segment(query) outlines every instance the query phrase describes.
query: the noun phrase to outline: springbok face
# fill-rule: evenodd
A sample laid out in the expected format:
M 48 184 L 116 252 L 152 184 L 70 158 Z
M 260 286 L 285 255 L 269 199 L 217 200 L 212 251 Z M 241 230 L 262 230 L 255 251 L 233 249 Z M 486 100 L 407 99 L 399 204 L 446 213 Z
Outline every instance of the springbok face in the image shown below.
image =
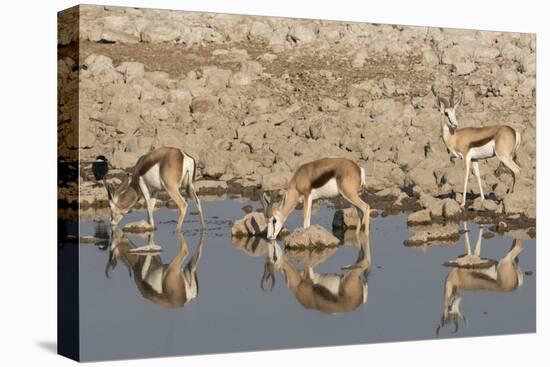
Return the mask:
M 460 310 L 461 296 L 457 289 L 454 287 L 451 293 L 446 300 L 442 316 L 436 331 L 437 336 L 440 331 L 445 325 L 449 323 L 453 323 L 454 327 L 453 333 L 457 333 L 459 326 L 459 320 L 462 319 L 465 323 L 467 322 L 465 317 Z
M 456 108 L 462 103 L 463 97 L 463 93 L 459 93 L 456 97 L 454 88 L 451 89 L 450 99 L 448 101 L 446 98 L 439 96 L 435 90 L 435 88 L 432 84 L 432 92 L 436 98 L 436 105 L 442 115 L 444 115 L 445 122 L 449 129 L 454 130 L 458 128 L 458 121 L 456 115 Z
M 282 250 L 274 240 L 269 245 L 268 249 L 268 253 L 264 267 L 264 272 L 261 279 L 261 286 L 262 290 L 266 289 L 265 285 L 269 281 L 271 282 L 270 291 L 274 289 L 275 283 L 275 271 L 280 270 L 283 259 L 283 254 Z
M 128 198 L 127 196 L 135 196 L 133 195 L 128 195 L 128 189 L 131 181 L 128 176 L 122 184 L 116 189 L 115 189 L 111 183 L 105 183 L 108 195 L 110 211 L 111 213 L 111 225 L 114 226 L 118 225 L 124 214 L 126 214 L 137 200 L 137 196 L 135 202 L 132 198 Z M 132 199 L 129 201 L 134 201 L 131 205 L 127 205 L 128 199 Z
M 263 214 L 266 219 L 267 223 L 267 238 L 271 240 L 276 239 L 283 226 L 283 222 L 281 214 L 280 209 L 284 204 L 284 197 L 278 208 L 275 208 L 273 204 L 273 197 L 264 192 L 261 197 L 261 200 L 263 208 Z

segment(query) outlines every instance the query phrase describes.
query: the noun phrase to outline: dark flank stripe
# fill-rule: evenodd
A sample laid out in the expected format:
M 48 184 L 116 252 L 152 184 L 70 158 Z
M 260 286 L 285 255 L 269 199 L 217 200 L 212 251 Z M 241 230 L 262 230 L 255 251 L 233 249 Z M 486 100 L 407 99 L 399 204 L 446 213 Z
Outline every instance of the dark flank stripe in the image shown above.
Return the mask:
M 321 285 L 317 284 L 313 284 L 313 288 L 314 292 L 324 299 L 330 302 L 336 302 L 338 301 L 338 297 L 328 290 L 328 289 Z
M 335 172 L 332 170 L 328 170 L 314 180 L 311 185 L 312 188 L 316 189 L 323 186 L 331 179 L 335 177 Z
M 492 136 L 490 136 L 476 141 L 473 141 L 471 142 L 469 147 L 472 148 L 476 148 L 481 147 L 485 145 L 495 138 Z

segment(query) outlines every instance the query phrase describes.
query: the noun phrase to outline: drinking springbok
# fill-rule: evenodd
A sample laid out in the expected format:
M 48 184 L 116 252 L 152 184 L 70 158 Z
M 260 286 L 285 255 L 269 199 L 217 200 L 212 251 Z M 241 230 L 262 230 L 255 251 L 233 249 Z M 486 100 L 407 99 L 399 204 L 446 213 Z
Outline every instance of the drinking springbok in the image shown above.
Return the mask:
M 149 245 L 136 248 L 134 244 L 117 228 L 113 232 L 113 238 L 105 271 L 105 275 L 109 278 L 116 267 L 118 260 L 122 261 L 127 267 L 130 274 L 134 279 L 136 286 L 143 297 L 158 305 L 168 308 L 178 308 L 183 307 L 193 300 L 197 298 L 199 289 L 197 271 L 203 248 L 204 240 L 204 230 L 201 230 L 199 241 L 195 252 L 182 270 L 183 263 L 189 252 L 189 247 L 181 231 L 177 231 L 179 250 L 172 260 L 168 263 L 163 263 L 158 251 L 154 252 L 143 252 L 145 248 L 150 249 L 153 242 L 153 234 L 149 235 Z
M 301 269 L 293 263 L 275 241 L 270 242 L 260 288 L 265 290 L 267 282 L 271 282 L 270 290 L 275 286 L 275 271 L 280 271 L 286 280 L 288 287 L 302 307 L 319 311 L 326 314 L 336 314 L 350 312 L 367 302 L 368 286 L 366 271 L 371 263 L 370 246 L 368 236 L 364 245 L 360 242 L 358 256 L 353 265 L 343 267 L 344 274 L 329 274 L 316 273 L 313 265 L 306 265 Z
M 455 99 L 455 91 L 452 87 L 449 100 L 440 96 L 432 85 L 432 92 L 436 98 L 436 103 L 441 115 L 440 122 L 443 140 L 448 150 L 453 157 L 459 157 L 464 160 L 464 176 L 463 195 L 461 207 L 465 207 L 468 180 L 471 164 L 473 173 L 477 179 L 479 187 L 481 200 L 485 201 L 480 175 L 478 161 L 488 159 L 496 156 L 502 163 L 512 171 L 513 177 L 513 184 L 510 192 L 514 192 L 514 187 L 520 179 L 520 168 L 514 161 L 513 157 L 519 146 L 521 141 L 520 133 L 512 127 L 505 125 L 498 125 L 483 127 L 472 127 L 458 128 L 458 121 L 456 115 L 456 109 L 463 101 L 463 92 Z
M 138 160 L 131 175 L 116 189 L 104 179 L 104 183 L 107 190 L 111 214 L 111 225 L 117 225 L 122 218 L 123 214 L 127 213 L 138 201 L 141 196 L 145 199 L 150 227 L 154 228 L 153 211 L 155 207 L 156 197 L 160 191 L 166 190 L 178 207 L 180 212 L 177 225 L 178 230 L 182 227 L 188 204 L 179 191 L 182 186 L 187 194 L 193 198 L 199 211 L 201 227 L 204 228 L 204 219 L 201 204 L 193 185 L 196 175 L 196 162 L 192 157 L 177 148 L 167 147 L 161 147 L 141 156 Z
M 358 194 L 361 189 L 365 187 L 365 171 L 354 162 L 346 158 L 329 157 L 302 164 L 294 173 L 289 183 L 278 208 L 274 208 L 271 197 L 264 192 L 261 197 L 264 213 L 268 223 L 267 239 L 275 239 L 278 235 L 288 217 L 301 201 L 303 205 L 303 228 L 309 227 L 311 222 L 311 209 L 313 200 L 336 197 L 340 195 L 355 207 L 358 212 L 358 222 L 356 230 L 359 232 L 363 223 L 367 236 L 369 232 L 370 206 L 362 200 Z
M 446 277 L 444 285 L 444 301 L 443 312 L 435 334 L 439 334 L 442 327 L 452 322 L 454 326 L 453 334 L 457 332 L 460 318 L 466 323 L 466 319 L 460 309 L 461 291 L 485 290 L 495 292 L 509 292 L 513 291 L 523 284 L 523 274 L 518 265 L 518 256 L 524 248 L 521 240 L 514 240 L 511 249 L 499 260 L 485 259 L 480 257 L 483 226 L 479 232 L 473 255 L 471 248 L 468 233 L 466 232 L 464 236 L 466 254 L 455 260 L 449 261 L 443 265 L 454 267 Z M 463 230 L 467 231 L 467 227 L 465 222 Z

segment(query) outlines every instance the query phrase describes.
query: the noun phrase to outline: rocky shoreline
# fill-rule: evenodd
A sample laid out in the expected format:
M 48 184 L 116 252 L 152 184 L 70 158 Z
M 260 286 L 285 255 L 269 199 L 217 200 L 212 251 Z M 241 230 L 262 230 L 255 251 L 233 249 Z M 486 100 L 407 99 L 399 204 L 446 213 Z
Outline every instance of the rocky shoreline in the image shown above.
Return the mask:
M 163 145 L 179 147 L 197 159 L 199 176 L 196 186 L 201 197 L 236 196 L 256 199 L 262 190 L 281 190 L 297 165 L 324 156 L 335 155 L 352 159 L 367 170 L 366 201 L 383 215 L 407 211 L 411 227 L 473 219 L 509 230 L 523 228 L 535 233 L 536 146 L 536 40 L 532 34 L 321 21 L 148 10 L 113 7 L 80 6 L 80 33 L 70 32 L 62 23 L 59 41 L 59 152 L 78 150 L 81 161 L 79 185 L 60 189 L 61 206 L 102 211 L 108 205 L 105 190 L 93 179 L 89 163 L 98 155 L 105 155 L 111 164 L 111 179 L 122 179 L 142 154 Z M 516 156 L 524 178 L 513 194 L 508 193 L 513 178 L 494 158 L 480 163 L 481 176 L 489 199 L 481 204 L 473 177 L 469 186 L 467 210 L 461 211 L 456 200 L 462 185 L 463 165 L 460 160 L 452 161 L 440 136 L 439 117 L 430 88 L 434 83 L 440 91 L 451 85 L 464 92 L 464 104 L 457 113 L 461 127 L 507 124 L 521 132 L 522 142 Z M 75 90 L 63 87 L 77 81 L 79 110 L 73 109 Z M 80 126 L 77 140 L 71 124 L 78 119 Z M 78 40 L 79 60 L 71 59 Z M 162 196 L 158 205 L 169 205 Z M 344 203 L 336 201 L 330 204 L 339 207 Z M 419 238 L 430 238 L 425 232 Z

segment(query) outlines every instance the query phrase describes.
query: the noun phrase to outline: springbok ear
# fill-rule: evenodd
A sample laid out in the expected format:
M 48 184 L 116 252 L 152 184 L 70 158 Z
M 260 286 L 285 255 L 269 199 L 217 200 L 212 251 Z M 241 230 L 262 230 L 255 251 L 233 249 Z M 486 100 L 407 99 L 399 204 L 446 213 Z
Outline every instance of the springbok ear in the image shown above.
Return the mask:
M 119 192 L 127 190 L 130 185 L 130 174 L 127 174 L 127 175 L 124 180 L 121 186 L 120 185 L 120 190 Z
M 270 196 L 265 191 L 261 193 L 260 200 L 262 205 L 264 217 L 267 219 L 270 216 L 272 200 Z
M 285 205 L 286 199 L 287 194 L 286 191 L 285 191 L 282 196 L 280 207 L 282 208 Z
M 446 106 L 445 107 L 445 103 L 439 96 L 437 99 L 437 107 L 441 113 L 444 113 Z
M 431 90 L 433 95 L 435 96 L 436 100 L 436 108 L 438 108 L 441 113 L 444 113 L 445 107 L 446 109 L 449 104 L 446 99 L 440 96 L 435 89 L 435 87 L 432 83 Z
M 112 184 L 108 182 L 105 181 L 104 184 L 106 188 L 108 196 L 109 201 L 112 201 L 114 196 L 114 189 Z

